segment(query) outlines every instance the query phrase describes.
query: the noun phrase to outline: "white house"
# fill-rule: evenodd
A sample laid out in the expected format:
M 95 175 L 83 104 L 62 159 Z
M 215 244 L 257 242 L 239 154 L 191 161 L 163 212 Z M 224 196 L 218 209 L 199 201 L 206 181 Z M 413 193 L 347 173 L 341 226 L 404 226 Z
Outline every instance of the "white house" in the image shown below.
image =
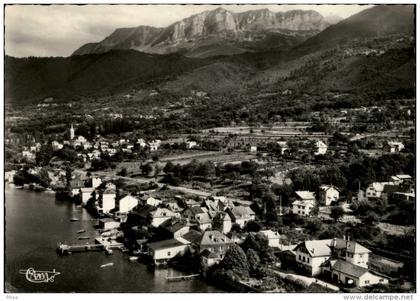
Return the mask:
M 305 191 L 296 191 L 295 193 L 297 197 L 296 202 L 295 200 L 292 204 L 292 210 L 293 214 L 295 214 L 303 216 L 310 216 L 311 214 L 312 209 L 315 207 L 316 203 L 315 199 L 315 195 L 313 192 Z
M 268 245 L 271 247 L 276 247 L 280 248 L 280 234 L 271 230 L 262 230 L 257 233 L 259 233 L 263 234 L 268 240 Z
M 121 223 L 113 219 L 109 218 L 104 218 L 99 220 L 99 227 L 105 230 L 115 229 L 119 227 Z
M 283 155 L 286 150 L 288 150 L 288 146 L 286 141 L 278 141 L 277 144 L 279 145 L 281 154 Z
M 390 153 L 397 153 L 404 149 L 404 144 L 400 142 L 390 141 L 385 145 L 385 150 Z
M 186 143 L 186 147 L 187 149 L 191 149 L 197 146 L 198 145 L 196 141 L 187 141 Z
M 109 213 L 110 211 L 111 210 L 115 208 L 116 202 L 115 197 L 116 199 L 116 194 L 114 189 L 106 189 L 102 194 L 101 203 L 100 208 L 103 213 Z
M 329 260 L 338 259 L 343 260 L 353 265 L 364 268 L 367 268 L 368 264 L 370 250 L 353 241 L 339 238 L 332 238 L 334 239 L 315 240 L 303 242 L 297 245 L 294 251 L 296 251 L 296 262 L 299 268 L 303 269 L 307 273 L 313 276 L 319 275 L 322 271 L 322 265 Z
M 250 146 L 250 147 L 249 151 L 252 152 L 257 152 L 257 146 Z
M 367 268 L 361 267 L 350 263 L 344 260 L 338 259 L 336 260 L 330 260 L 323 264 L 322 269 L 322 273 L 327 279 L 331 279 L 334 283 L 335 282 L 350 286 L 363 287 L 378 284 L 388 284 L 388 279 L 382 275 L 377 274 L 371 271 Z
M 127 213 L 131 211 L 132 209 L 138 205 L 139 201 L 138 199 L 132 196 L 128 195 L 119 200 L 118 202 L 119 212 L 122 213 Z
M 92 196 L 94 189 L 93 187 L 86 187 L 84 188 L 80 188 L 80 192 L 81 200 L 83 204 L 86 204 Z
M 100 186 L 102 182 L 101 178 L 97 176 L 93 176 L 91 180 L 92 182 L 92 187 L 95 188 L 99 187 Z
M 326 154 L 328 147 L 324 142 L 319 140 L 319 141 L 316 142 L 315 145 L 316 150 L 314 154 L 317 155 L 322 155 Z
M 152 212 L 151 213 L 151 224 L 152 226 L 157 228 L 159 226 L 164 222 L 176 216 L 176 214 L 170 210 L 165 208 L 158 208 Z
M 224 234 L 226 234 L 230 232 L 232 228 L 232 220 L 229 214 L 225 212 L 218 212 L 213 219 L 213 223 L 214 225 L 218 225 L 217 229 L 214 229 L 220 231 Z
M 233 223 L 237 224 L 242 228 L 244 227 L 246 223 L 252 220 L 255 220 L 255 213 L 250 207 L 244 206 L 234 206 L 233 208 L 229 208 L 225 211 L 230 215 Z
M 183 243 L 182 243 L 175 239 L 167 240 L 149 243 L 147 244 L 148 252 L 152 259 L 155 265 L 165 264 L 171 259 L 179 255 L 185 254 L 189 248 L 189 246 Z
M 156 206 L 155 207 L 161 204 L 162 202 L 161 200 L 153 198 L 154 197 L 148 197 L 145 202 L 146 205 Z
M 369 185 L 366 190 L 366 198 L 379 198 L 382 196 L 384 189 L 386 185 L 394 185 L 394 182 L 374 182 Z
M 150 151 L 157 151 L 161 144 L 161 140 L 155 140 L 151 141 L 147 144 L 149 144 Z
M 328 206 L 333 202 L 334 202 L 338 201 L 339 195 L 339 189 L 332 185 L 321 185 L 320 188 L 319 196 L 320 198 L 319 200 L 322 205 Z
M 59 150 L 63 148 L 63 144 L 62 144 L 57 141 L 52 141 L 51 144 L 54 151 Z

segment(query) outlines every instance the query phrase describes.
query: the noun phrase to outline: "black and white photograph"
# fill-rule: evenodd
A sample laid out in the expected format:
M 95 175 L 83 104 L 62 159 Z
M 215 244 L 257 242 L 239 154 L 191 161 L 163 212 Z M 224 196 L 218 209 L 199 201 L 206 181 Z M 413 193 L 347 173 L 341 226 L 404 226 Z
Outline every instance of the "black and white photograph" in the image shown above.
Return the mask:
M 404 3 L 178 3 L 20 3 L 12 1 L 3 5 L 3 173 L 3 295 L 13 301 L 65 293 L 71 299 L 91 300 L 103 292 L 110 298 L 146 298 L 145 292 L 169 298 L 199 294 L 228 300 L 236 293 L 270 293 L 263 296 L 292 300 L 335 297 L 344 300 L 378 300 L 385 293 L 392 294 L 394 300 L 415 300 L 416 296 L 416 3 L 411 1 Z

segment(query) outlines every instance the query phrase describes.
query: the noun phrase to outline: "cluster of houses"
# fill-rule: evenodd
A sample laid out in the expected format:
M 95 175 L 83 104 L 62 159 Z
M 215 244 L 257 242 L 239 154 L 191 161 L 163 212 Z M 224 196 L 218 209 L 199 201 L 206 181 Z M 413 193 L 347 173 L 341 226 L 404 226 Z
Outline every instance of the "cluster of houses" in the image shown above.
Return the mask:
M 339 189 L 333 185 L 321 185 L 319 188 L 319 201 L 317 204 L 315 192 L 305 191 L 295 191 L 295 200 L 292 204 L 292 213 L 297 215 L 304 216 L 310 216 L 315 206 L 330 206 L 337 203 L 339 199 Z
M 411 176 L 402 174 L 404 175 L 396 175 L 392 176 L 390 180 L 386 182 L 374 182 L 369 185 L 364 193 L 359 194 L 358 199 L 360 200 L 379 199 L 383 199 L 393 201 L 400 201 L 404 200 L 409 201 L 415 201 L 415 184 Z
M 346 286 L 351 286 L 362 287 L 377 284 L 387 284 L 389 281 L 389 277 L 372 270 L 369 267 L 369 255 L 371 251 L 358 243 L 349 239 L 347 236 L 343 238 L 337 238 L 318 240 L 311 240 L 302 242 L 296 245 L 281 246 L 280 255 L 283 263 L 308 276 L 322 278 L 330 282 L 337 283 Z

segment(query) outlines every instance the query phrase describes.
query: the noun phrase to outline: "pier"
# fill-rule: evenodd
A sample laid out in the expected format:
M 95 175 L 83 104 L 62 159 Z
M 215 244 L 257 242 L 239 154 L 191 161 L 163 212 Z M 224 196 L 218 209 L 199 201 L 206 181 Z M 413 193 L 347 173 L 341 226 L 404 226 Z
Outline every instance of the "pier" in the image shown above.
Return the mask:
M 193 274 L 191 275 L 186 275 L 178 276 L 166 277 L 166 280 L 169 281 L 177 281 L 188 280 L 192 280 L 200 276 L 200 274 Z
M 57 248 L 57 252 L 61 255 L 69 255 L 75 252 L 100 251 L 105 251 L 109 254 L 113 254 L 112 253 L 111 249 L 116 248 L 121 248 L 124 244 L 113 241 L 109 241 L 103 238 L 99 237 L 95 238 L 95 243 L 78 244 L 72 245 L 68 245 L 63 243 L 59 243 Z
M 75 245 L 59 244 L 57 250 L 57 252 L 61 255 L 68 255 L 74 252 L 78 252 L 95 251 L 99 251 L 104 250 L 104 246 L 101 244 L 96 243 L 94 244 L 83 244 Z

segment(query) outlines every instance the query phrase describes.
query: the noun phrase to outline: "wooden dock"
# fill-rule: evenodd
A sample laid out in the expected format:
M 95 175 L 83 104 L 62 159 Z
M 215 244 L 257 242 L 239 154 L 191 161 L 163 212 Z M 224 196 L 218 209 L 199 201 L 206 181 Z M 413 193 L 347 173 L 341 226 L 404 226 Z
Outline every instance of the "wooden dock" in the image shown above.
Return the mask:
M 178 276 L 166 277 L 166 280 L 169 281 L 179 281 L 188 280 L 192 280 L 200 276 L 200 274 L 193 274 L 191 275 L 184 275 Z
M 65 255 L 70 254 L 74 252 L 78 252 L 95 251 L 100 251 L 104 249 L 104 246 L 101 244 L 85 244 L 73 245 L 59 244 L 57 250 L 57 252 L 61 255 Z

